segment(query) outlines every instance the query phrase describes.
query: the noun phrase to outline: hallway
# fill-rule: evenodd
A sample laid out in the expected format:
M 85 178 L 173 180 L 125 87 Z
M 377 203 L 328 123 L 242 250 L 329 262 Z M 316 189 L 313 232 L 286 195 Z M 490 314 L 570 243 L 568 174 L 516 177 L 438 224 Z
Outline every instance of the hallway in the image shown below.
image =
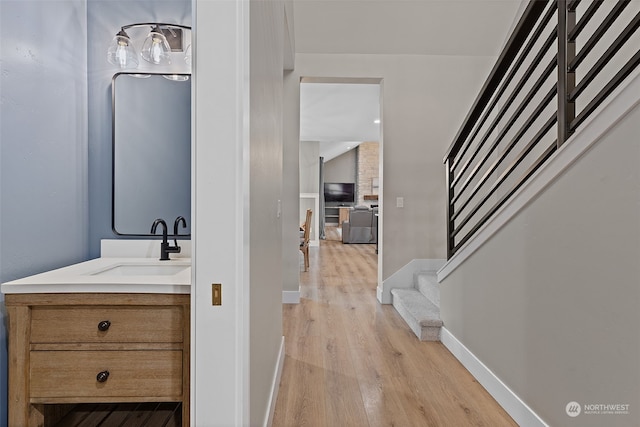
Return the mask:
M 301 303 L 283 305 L 283 329 L 286 345 L 286 355 L 273 423 L 273 427 L 428 426 L 485 426 L 500 427 L 517 425 L 440 342 L 420 342 L 390 305 L 380 305 L 376 299 L 377 273 L 375 245 L 344 245 L 336 239 L 335 230 L 327 230 L 328 240 L 321 241 L 321 247 L 310 249 L 310 271 L 301 273 Z

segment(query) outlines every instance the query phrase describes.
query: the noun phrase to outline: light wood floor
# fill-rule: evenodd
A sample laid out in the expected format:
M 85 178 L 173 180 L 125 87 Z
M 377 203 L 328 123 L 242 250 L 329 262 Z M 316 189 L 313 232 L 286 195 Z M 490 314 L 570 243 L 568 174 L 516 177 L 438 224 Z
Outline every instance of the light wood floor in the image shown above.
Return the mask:
M 336 239 L 335 229 L 331 229 L 319 248 L 310 248 L 310 271 L 301 273 L 301 304 L 285 304 L 283 310 L 286 355 L 273 425 L 277 427 L 319 426 L 323 427 L 380 426 L 443 426 L 447 427 L 478 426 L 496 427 L 517 425 L 449 352 L 440 342 L 420 342 L 390 305 L 380 305 L 376 299 L 377 273 L 375 245 L 344 245 Z

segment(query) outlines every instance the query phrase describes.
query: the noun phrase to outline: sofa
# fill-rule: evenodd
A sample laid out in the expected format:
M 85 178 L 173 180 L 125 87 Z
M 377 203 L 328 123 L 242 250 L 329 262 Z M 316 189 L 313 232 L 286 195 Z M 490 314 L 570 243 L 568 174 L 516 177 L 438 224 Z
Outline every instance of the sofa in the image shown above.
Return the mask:
M 375 244 L 377 241 L 377 208 L 371 209 L 366 206 L 355 206 L 349 213 L 349 220 L 342 222 L 342 242 L 345 244 Z

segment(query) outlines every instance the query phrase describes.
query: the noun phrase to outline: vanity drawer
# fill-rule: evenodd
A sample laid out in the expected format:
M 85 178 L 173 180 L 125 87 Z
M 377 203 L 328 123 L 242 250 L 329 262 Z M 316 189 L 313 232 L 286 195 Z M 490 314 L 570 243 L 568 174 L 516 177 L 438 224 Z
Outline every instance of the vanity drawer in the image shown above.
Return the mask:
M 144 342 L 183 342 L 184 316 L 182 307 L 178 306 L 90 306 L 74 307 L 52 306 L 36 306 L 32 308 L 31 319 L 31 343 L 81 343 Z
M 138 351 L 31 351 L 30 380 L 31 398 L 36 400 L 46 398 L 119 398 L 161 398 L 178 400 L 182 397 L 183 371 L 183 356 L 180 350 L 149 351 L 142 350 Z M 97 375 L 104 372 L 108 372 L 107 378 L 100 382 Z

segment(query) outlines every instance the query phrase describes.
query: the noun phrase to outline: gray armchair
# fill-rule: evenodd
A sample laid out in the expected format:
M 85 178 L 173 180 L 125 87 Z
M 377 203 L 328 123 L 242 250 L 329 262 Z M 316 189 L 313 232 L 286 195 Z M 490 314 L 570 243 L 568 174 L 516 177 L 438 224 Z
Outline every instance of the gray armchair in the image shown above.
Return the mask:
M 377 217 L 373 214 L 377 213 L 377 210 L 373 210 L 366 207 L 357 207 L 349 212 L 349 220 L 342 223 L 342 242 L 346 244 L 367 243 L 371 243 L 375 244 L 377 241 Z

